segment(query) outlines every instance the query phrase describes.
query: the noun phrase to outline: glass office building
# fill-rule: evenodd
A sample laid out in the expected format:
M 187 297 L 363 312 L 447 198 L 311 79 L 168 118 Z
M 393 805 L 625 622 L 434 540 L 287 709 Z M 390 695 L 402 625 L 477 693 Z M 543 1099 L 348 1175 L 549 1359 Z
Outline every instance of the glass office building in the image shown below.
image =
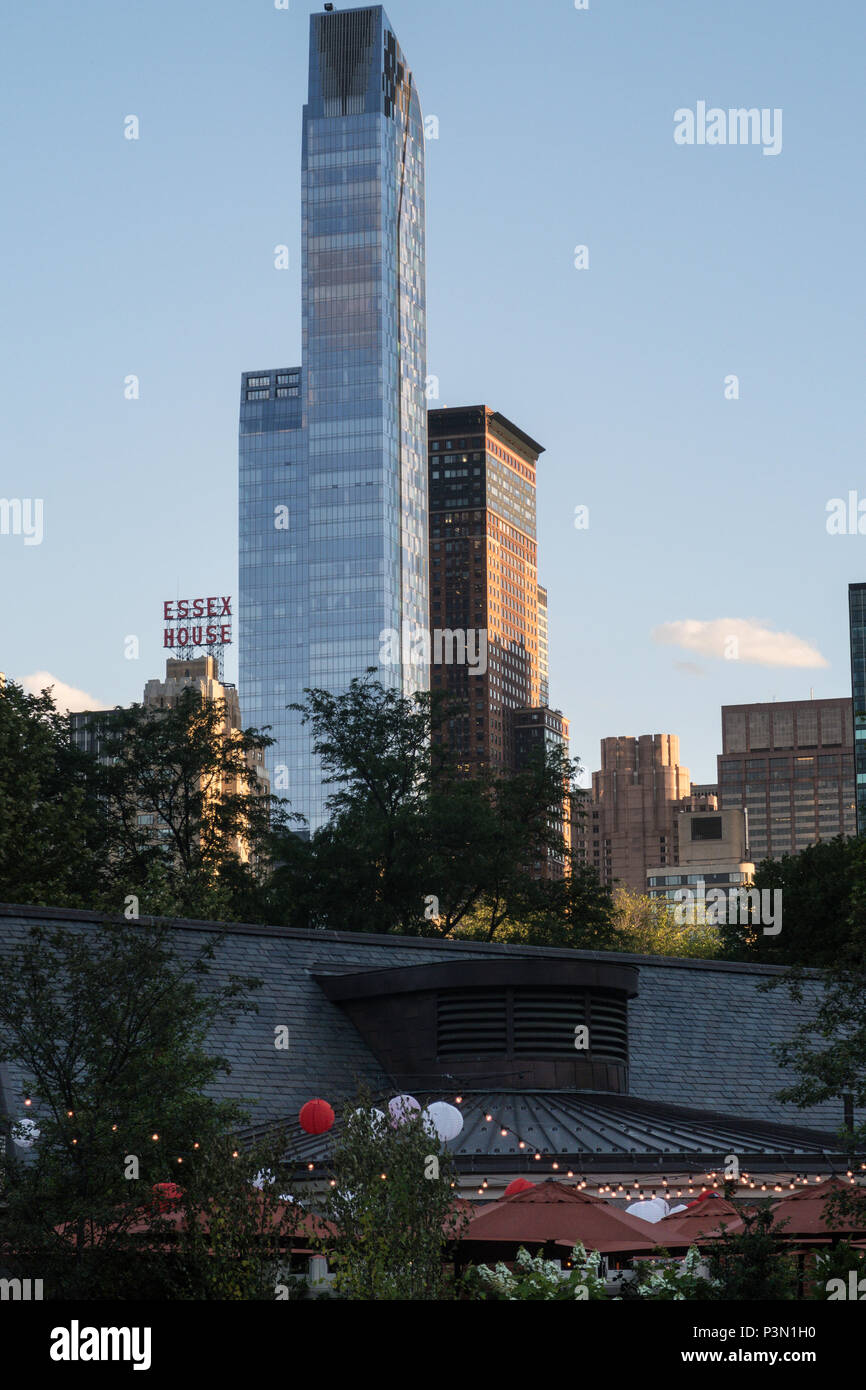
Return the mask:
M 277 741 L 268 759 L 273 791 L 286 796 L 314 830 L 325 821 L 328 789 L 313 756 L 309 730 L 285 707 L 313 686 L 340 692 L 372 666 L 384 683 L 408 693 L 430 686 L 424 646 L 412 637 L 427 625 L 426 356 L 424 140 L 420 103 L 412 77 L 383 8 L 372 7 L 311 16 L 309 100 L 304 110 L 302 168 L 302 257 L 303 342 L 301 367 L 243 373 L 240 440 L 240 697 L 245 722 L 270 726 Z
M 856 826 L 858 834 L 866 833 L 866 583 L 851 583 L 849 587 L 849 619 L 850 637 L 856 800 Z

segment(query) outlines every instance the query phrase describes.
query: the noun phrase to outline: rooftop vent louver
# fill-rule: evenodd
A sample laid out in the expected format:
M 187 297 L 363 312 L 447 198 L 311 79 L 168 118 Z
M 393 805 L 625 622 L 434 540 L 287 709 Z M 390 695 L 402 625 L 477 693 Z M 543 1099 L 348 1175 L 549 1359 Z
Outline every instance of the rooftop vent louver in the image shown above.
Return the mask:
M 574 990 L 508 988 L 495 990 L 440 992 L 437 1002 L 437 1052 L 440 1057 L 465 1057 L 486 1054 L 573 1058 L 580 1057 L 628 1062 L 627 1004 L 625 998 Z M 589 1027 L 589 1049 L 581 1052 L 575 1048 L 575 1028 L 581 1025 Z

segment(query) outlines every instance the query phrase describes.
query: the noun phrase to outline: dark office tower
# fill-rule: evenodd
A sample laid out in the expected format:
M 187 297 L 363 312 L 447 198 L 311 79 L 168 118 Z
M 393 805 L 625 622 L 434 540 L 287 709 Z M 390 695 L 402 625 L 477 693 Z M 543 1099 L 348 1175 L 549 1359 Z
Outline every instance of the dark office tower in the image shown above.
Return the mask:
M 536 523 L 536 463 L 544 448 L 502 415 L 486 407 L 430 410 L 428 422 L 431 585 L 430 623 L 432 638 L 431 687 L 446 691 L 466 708 L 451 719 L 446 738 L 465 773 L 485 765 L 496 771 L 515 767 L 514 711 L 540 705 Z M 437 633 L 465 633 L 466 659 L 462 659 L 456 641 L 449 652 L 443 638 L 437 652 Z
M 312 830 L 323 823 L 328 789 L 311 750 L 310 732 L 285 705 L 302 699 L 306 686 L 343 692 L 353 678 L 376 666 L 383 683 L 408 693 L 429 687 L 425 645 L 412 639 L 427 624 L 426 371 L 424 144 L 421 109 L 411 74 L 382 7 L 372 7 L 311 16 L 309 99 L 304 111 L 302 166 L 302 368 L 245 373 L 242 381 L 240 472 L 240 689 L 245 718 L 271 727 L 277 741 L 268 758 L 272 788 L 307 817 Z
M 849 616 L 851 659 L 852 701 L 856 799 L 856 829 L 858 834 L 866 833 L 866 583 L 851 583 L 849 587 Z
M 748 812 L 748 830 L 753 862 L 799 852 L 817 841 L 855 833 L 856 823 L 851 700 L 844 698 L 749 704 L 722 707 L 722 753 L 718 759 L 718 783 L 721 809 L 743 806 Z

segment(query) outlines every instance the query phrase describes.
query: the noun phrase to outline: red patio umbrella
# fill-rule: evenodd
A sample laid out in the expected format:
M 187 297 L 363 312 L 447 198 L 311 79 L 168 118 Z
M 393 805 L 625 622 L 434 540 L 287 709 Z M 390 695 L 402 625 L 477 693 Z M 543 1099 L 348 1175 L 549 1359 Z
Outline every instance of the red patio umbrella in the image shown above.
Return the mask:
M 537 1186 L 496 1202 L 472 1218 L 461 1240 L 472 1245 L 488 1243 L 532 1246 L 551 1244 L 573 1245 L 580 1241 L 587 1250 L 597 1250 L 601 1252 L 651 1250 L 657 1243 L 652 1226 L 573 1186 L 547 1180 Z
M 657 1245 L 669 1248 L 689 1247 L 694 1244 L 699 1245 L 719 1238 L 722 1225 L 734 1234 L 740 1232 L 745 1228 L 739 1210 L 728 1200 L 715 1194 L 708 1194 L 691 1203 L 685 1210 L 664 1218 L 654 1226 Z
M 866 1235 L 866 1191 L 859 1189 L 860 1198 L 857 1214 L 829 1218 L 824 1205 L 830 1195 L 843 1192 L 848 1193 L 857 1190 L 851 1183 L 838 1178 L 831 1178 L 818 1185 L 798 1189 L 783 1198 L 772 1207 L 774 1226 L 782 1226 L 782 1236 L 802 1237 Z

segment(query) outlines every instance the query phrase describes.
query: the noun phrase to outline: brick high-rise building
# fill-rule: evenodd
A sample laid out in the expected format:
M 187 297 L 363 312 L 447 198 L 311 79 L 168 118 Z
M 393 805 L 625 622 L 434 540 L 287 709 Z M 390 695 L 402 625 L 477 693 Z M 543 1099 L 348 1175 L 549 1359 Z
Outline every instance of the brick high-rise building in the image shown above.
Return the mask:
M 819 840 L 856 832 L 855 779 L 851 699 L 843 698 L 748 704 L 722 707 L 722 753 L 718 758 L 719 793 L 722 808 L 745 806 L 749 816 L 749 836 L 753 861 L 796 853 Z
M 536 465 L 544 447 L 500 413 L 484 406 L 429 411 L 430 628 L 435 640 L 436 631 L 458 631 L 484 635 L 487 662 L 459 662 L 447 659 L 431 662 L 431 688 L 448 692 L 466 707 L 450 721 L 446 738 L 465 773 L 487 766 L 495 771 L 513 770 L 518 764 L 517 718 L 525 725 L 532 725 L 525 713 L 545 709 L 548 697 L 546 591 L 538 586 L 536 524 Z M 568 727 L 558 714 L 560 733 Z M 474 651 L 479 651 L 478 638 L 473 636 Z
M 716 798 L 711 794 L 697 795 L 692 787 L 688 768 L 679 764 L 679 738 L 671 734 L 654 735 L 609 737 L 601 740 L 601 769 L 593 773 L 591 793 L 584 801 L 571 833 L 577 858 L 596 869 L 602 882 L 609 885 L 617 880 L 636 892 L 646 893 L 648 869 L 652 866 L 677 865 L 679 814 L 686 809 L 697 811 L 716 809 Z

